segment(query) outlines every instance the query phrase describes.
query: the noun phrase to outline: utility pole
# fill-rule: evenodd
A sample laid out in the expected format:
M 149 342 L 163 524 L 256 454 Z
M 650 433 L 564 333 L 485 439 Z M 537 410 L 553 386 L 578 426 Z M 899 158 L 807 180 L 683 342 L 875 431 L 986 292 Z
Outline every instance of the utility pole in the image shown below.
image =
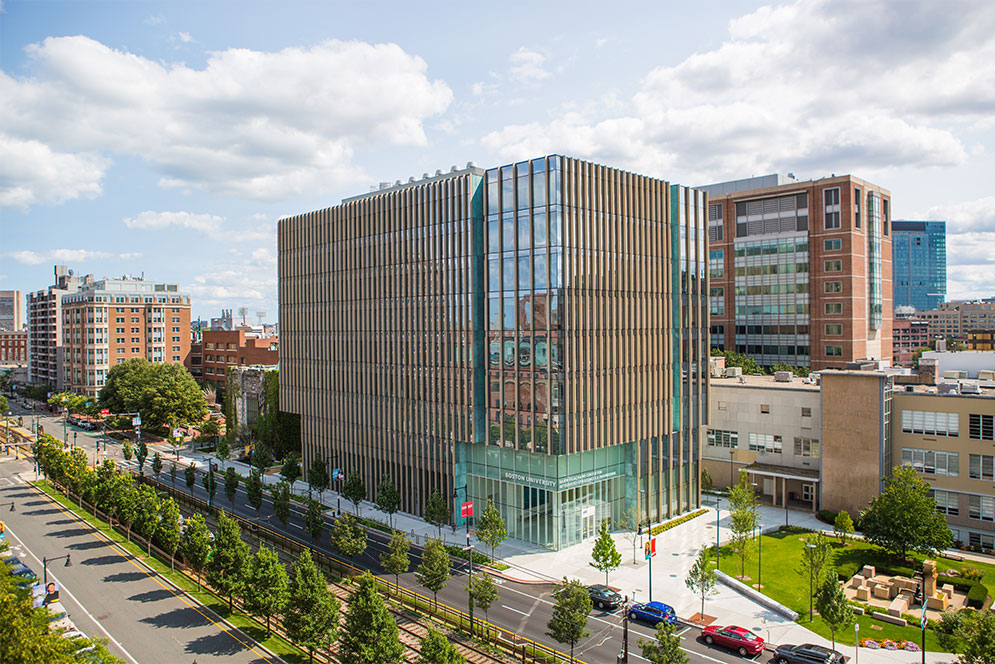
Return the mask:
M 623 643 L 622 648 L 617 657 L 617 664 L 628 664 L 628 596 L 625 595 L 622 607 L 623 619 Z

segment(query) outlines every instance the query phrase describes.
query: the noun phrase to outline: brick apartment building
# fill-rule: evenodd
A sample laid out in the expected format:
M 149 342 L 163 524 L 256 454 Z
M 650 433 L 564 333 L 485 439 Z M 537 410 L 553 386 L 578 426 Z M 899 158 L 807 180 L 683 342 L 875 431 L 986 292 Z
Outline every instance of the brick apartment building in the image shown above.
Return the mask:
M 26 364 L 28 360 L 28 332 L 23 330 L 19 331 L 10 331 L 0 330 L 0 365 L 7 364 Z
M 929 332 L 929 326 L 928 321 L 907 319 L 894 319 L 893 324 L 893 361 L 895 365 L 910 366 L 913 362 L 916 351 L 920 348 L 928 347 L 931 339 Z
M 844 366 L 853 361 L 867 359 L 889 362 L 892 356 L 892 260 L 890 222 L 890 192 L 849 174 L 805 181 L 771 175 L 700 187 L 709 194 L 708 216 L 711 331 L 711 346 L 745 353 L 764 366 L 782 363 L 819 369 Z
M 110 367 L 141 356 L 151 362 L 182 363 L 190 353 L 190 296 L 178 291 L 178 285 L 152 282 L 128 276 L 117 279 L 105 279 L 85 283 L 78 292 L 62 295 L 63 389 L 81 394 L 96 396 L 104 384 Z
M 241 328 L 234 330 L 204 330 L 200 341 L 193 345 L 187 366 L 201 385 L 212 383 L 219 393 L 224 390 L 228 366 L 277 365 L 279 360 L 279 341 L 277 336 L 266 336 L 249 328 Z
M 979 301 L 954 301 L 941 303 L 938 308 L 932 310 L 917 312 L 916 317 L 929 323 L 929 332 L 932 337 L 941 337 L 959 339 L 966 339 L 970 330 L 983 330 L 995 327 L 995 302 L 981 300 Z

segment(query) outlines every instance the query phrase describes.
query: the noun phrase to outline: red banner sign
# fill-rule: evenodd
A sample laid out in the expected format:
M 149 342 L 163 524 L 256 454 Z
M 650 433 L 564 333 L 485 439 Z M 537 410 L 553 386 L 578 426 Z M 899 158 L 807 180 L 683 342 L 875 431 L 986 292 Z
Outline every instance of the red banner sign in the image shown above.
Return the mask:
M 472 500 L 461 504 L 461 517 L 466 518 L 473 516 L 473 504 Z

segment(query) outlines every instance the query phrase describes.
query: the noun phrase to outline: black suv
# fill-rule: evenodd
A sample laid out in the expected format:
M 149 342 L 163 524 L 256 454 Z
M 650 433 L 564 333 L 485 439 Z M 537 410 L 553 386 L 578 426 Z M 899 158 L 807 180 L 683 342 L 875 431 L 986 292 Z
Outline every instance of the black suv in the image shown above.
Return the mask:
M 799 645 L 783 645 L 776 648 L 773 659 L 778 664 L 843 664 L 847 660 L 840 652 L 822 646 L 811 644 L 803 644 Z
M 587 586 L 593 606 L 599 609 L 608 609 L 613 610 L 619 608 L 623 602 L 623 598 L 619 593 L 604 585 L 598 584 Z

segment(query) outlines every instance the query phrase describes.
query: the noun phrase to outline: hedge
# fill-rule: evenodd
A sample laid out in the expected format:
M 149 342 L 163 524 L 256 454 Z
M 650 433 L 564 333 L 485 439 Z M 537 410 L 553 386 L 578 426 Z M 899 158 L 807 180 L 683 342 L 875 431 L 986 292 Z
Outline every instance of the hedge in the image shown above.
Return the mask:
M 650 531 L 650 537 L 655 536 L 663 532 L 711 511 L 707 509 L 700 509 L 700 510 L 690 513 L 653 527 Z
M 819 520 L 830 525 L 834 525 L 838 513 L 830 510 L 820 509 L 816 515 Z

